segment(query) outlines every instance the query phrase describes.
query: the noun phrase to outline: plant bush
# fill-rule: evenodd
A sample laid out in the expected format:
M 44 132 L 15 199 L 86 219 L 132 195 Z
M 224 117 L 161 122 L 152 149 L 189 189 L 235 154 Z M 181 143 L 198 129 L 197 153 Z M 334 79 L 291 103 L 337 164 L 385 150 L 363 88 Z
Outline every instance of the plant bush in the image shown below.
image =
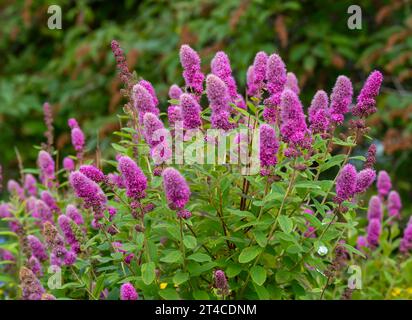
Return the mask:
M 75 155 L 64 157 L 53 145 L 53 130 L 48 103 L 44 105 L 47 141 L 39 149 L 36 169 L 21 168 L 21 181 L 8 180 L 9 201 L 1 205 L 1 216 L 8 229 L 0 232 L 9 238 L 2 245 L 4 294 L 7 298 L 38 299 L 68 298 L 73 299 L 314 299 L 348 297 L 346 266 L 366 255 L 350 244 L 350 235 L 358 233 L 359 199 L 374 181 L 375 146 L 371 146 L 366 157 L 351 154 L 361 138 L 369 139 L 365 119 L 376 111 L 375 101 L 382 81 L 382 73 L 373 70 L 353 104 L 353 85 L 347 76 L 339 76 L 330 95 L 321 90 L 315 94 L 308 112 L 308 122 L 299 98 L 300 90 L 295 75 L 287 70 L 279 55 L 259 52 L 247 73 L 247 94 L 240 94 L 231 70 L 229 59 L 223 51 L 215 54 L 208 76 L 203 75 L 199 54 L 185 44 L 179 49 L 185 87 L 170 86 L 167 115 L 158 109 L 159 100 L 151 83 L 129 72 L 123 51 L 115 40 L 112 46 L 123 88 L 122 93 L 127 101 L 119 118 L 120 130 L 113 133 L 119 140 L 112 145 L 117 154 L 115 159 L 101 159 L 99 152 L 92 161 L 85 157 L 85 136 L 76 119 L 68 119 Z M 332 155 L 331 150 L 337 145 L 344 153 Z M 58 281 L 61 272 L 61 286 L 50 285 L 50 280 Z M 168 120 L 168 129 L 162 120 Z

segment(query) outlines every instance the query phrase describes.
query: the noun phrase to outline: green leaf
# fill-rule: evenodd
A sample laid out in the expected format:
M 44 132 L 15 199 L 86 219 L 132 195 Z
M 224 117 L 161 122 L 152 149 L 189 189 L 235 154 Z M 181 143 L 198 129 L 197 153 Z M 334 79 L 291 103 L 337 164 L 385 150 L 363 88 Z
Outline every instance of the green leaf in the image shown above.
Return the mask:
M 260 286 L 263 285 L 266 280 L 267 275 L 266 271 L 263 267 L 259 266 L 254 266 L 250 271 L 251 277 L 254 282 Z
M 183 242 L 186 248 L 191 249 L 195 248 L 197 244 L 197 241 L 195 237 L 191 236 L 185 236 Z
M 303 215 L 308 222 L 309 222 L 311 226 L 316 227 L 314 228 L 318 229 L 322 228 L 322 224 L 320 220 L 318 219 L 313 215 L 306 213 L 303 214 Z
M 236 263 L 231 263 L 227 268 L 225 271 L 228 278 L 232 278 L 238 275 L 242 270 L 241 265 L 240 265 Z
M 142 278 L 143 282 L 147 285 L 149 285 L 154 281 L 155 277 L 155 266 L 154 262 L 148 262 L 150 263 L 146 263 L 142 264 L 141 268 L 142 274 Z
M 178 286 L 183 283 L 187 281 L 189 279 L 189 275 L 188 273 L 178 272 L 174 275 L 173 280 L 174 284 Z
M 283 283 L 288 282 L 291 278 L 292 274 L 288 271 L 284 270 L 280 270 L 276 272 L 275 278 L 277 283 Z
M 295 188 L 299 188 L 314 189 L 321 189 L 317 181 L 309 181 L 305 182 L 299 182 L 295 184 Z
M 209 300 L 210 298 L 207 292 L 205 291 L 204 291 L 197 290 L 193 292 L 193 295 L 194 299 L 199 300 Z
M 202 253 L 198 253 L 200 252 L 196 253 L 195 253 L 187 257 L 188 260 L 193 260 L 197 262 L 207 262 L 211 261 L 211 257 L 209 255 Z
M 261 251 L 261 249 L 260 248 L 256 246 L 251 246 L 253 247 L 248 247 L 244 248 L 240 254 L 238 259 L 240 263 L 247 263 L 254 259 Z
M 268 300 L 270 299 L 270 295 L 268 291 L 265 287 L 261 286 L 258 285 L 254 283 L 254 287 L 257 294 L 260 300 Z
M 302 252 L 302 247 L 296 244 L 294 244 L 290 246 L 286 249 L 286 252 L 293 254 L 296 254 Z
M 181 262 L 182 260 L 182 255 L 180 251 L 176 250 L 169 252 L 166 256 L 160 259 L 163 262 L 170 263 L 174 263 Z
M 353 247 L 345 243 L 345 244 L 342 245 L 351 252 L 364 258 L 365 259 L 366 259 L 365 255 L 360 251 Z
M 285 233 L 291 233 L 291 232 L 293 229 L 293 224 L 292 220 L 288 217 L 284 215 L 280 215 L 282 216 L 279 216 L 277 220 L 278 220 L 280 227 Z
M 163 299 L 168 300 L 179 300 L 180 298 L 175 289 L 169 288 L 165 288 L 167 289 L 161 290 L 160 289 L 159 294 Z
M 260 247 L 264 248 L 265 247 L 267 243 L 267 239 L 265 234 L 263 232 L 259 231 L 254 231 L 253 234 L 255 237 L 256 241 Z

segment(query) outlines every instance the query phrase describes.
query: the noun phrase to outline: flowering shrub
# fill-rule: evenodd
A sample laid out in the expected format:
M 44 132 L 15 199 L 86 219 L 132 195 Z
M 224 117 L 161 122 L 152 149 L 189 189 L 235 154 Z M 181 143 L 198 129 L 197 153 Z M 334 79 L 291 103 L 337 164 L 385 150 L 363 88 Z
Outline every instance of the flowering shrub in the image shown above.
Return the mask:
M 171 85 L 167 116 L 158 109 L 159 100 L 152 84 L 129 71 L 121 47 L 113 40 L 112 48 L 124 87 L 122 93 L 127 101 L 119 118 L 121 130 L 113 133 L 120 139 L 113 147 L 118 153 L 116 159 L 102 160 L 97 151 L 95 159 L 85 149 L 85 135 L 75 119 L 68 119 L 75 154 L 64 158 L 53 148 L 53 127 L 50 112 L 45 112 L 48 139 L 39 152 L 37 169 L 21 169 L 21 181 L 8 181 L 9 202 L 1 204 L 0 216 L 9 229 L 1 232 L 9 238 L 1 247 L 7 297 L 37 300 L 59 298 L 90 299 L 310 299 L 347 297 L 345 270 L 353 261 L 365 257 L 364 253 L 348 243 L 349 235 L 357 232 L 358 199 L 375 180 L 375 147 L 371 146 L 366 157 L 351 155 L 360 139 L 368 136 L 365 118 L 376 111 L 375 101 L 383 76 L 378 70 L 371 73 L 352 106 L 353 90 L 350 78 L 339 76 L 330 95 L 321 90 L 316 93 L 308 111 L 308 122 L 299 96 L 300 90 L 295 75 L 287 70 L 280 56 L 259 51 L 247 74 L 247 94 L 243 96 L 236 85 L 228 56 L 219 51 L 211 63 L 211 74 L 203 75 L 199 55 L 186 44 L 181 47 L 180 56 L 185 86 Z M 368 226 L 368 242 L 371 248 L 377 245 L 380 232 L 380 220 Z M 380 175 L 382 195 L 387 195 L 387 181 Z M 391 212 L 399 211 L 395 196 L 391 195 Z M 334 148 L 339 148 L 341 153 L 331 154 Z M 62 157 L 63 169 L 58 167 Z M 358 170 L 355 164 L 364 166 Z

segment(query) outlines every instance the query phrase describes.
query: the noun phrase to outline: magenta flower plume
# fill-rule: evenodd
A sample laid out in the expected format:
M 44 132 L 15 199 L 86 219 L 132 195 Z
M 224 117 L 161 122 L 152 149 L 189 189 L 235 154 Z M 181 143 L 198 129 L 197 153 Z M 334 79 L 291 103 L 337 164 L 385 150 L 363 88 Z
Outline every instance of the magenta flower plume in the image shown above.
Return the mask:
M 33 255 L 40 261 L 45 261 L 49 258 L 44 246 L 42 242 L 36 237 L 32 235 L 28 235 L 27 238 L 29 245 Z
M 194 129 L 200 127 L 202 123 L 200 115 L 201 111 L 201 108 L 197 101 L 189 94 L 184 93 L 180 97 L 180 102 L 183 121 L 183 127 L 186 129 Z
M 41 198 L 47 205 L 52 211 L 54 213 L 59 214 L 62 212 L 57 204 L 55 199 L 49 191 L 42 191 L 41 194 Z
M 356 180 L 357 174 L 356 170 L 354 166 L 350 164 L 346 164 L 340 172 L 336 182 L 336 203 L 340 203 L 351 198 L 355 194 L 356 188 Z
M 131 283 L 123 283 L 120 289 L 120 299 L 123 300 L 138 300 L 138 294 L 135 289 Z
M 298 80 L 296 76 L 293 72 L 288 72 L 287 74 L 287 78 L 285 86 L 285 88 L 287 88 L 291 90 L 297 94 L 298 96 L 300 93 L 300 89 L 298 84 Z
M 172 99 L 179 100 L 181 95 L 183 92 L 181 88 L 178 85 L 174 84 L 169 88 L 169 90 L 168 94 L 170 99 Z
M 332 91 L 331 98 L 331 106 L 330 104 L 331 112 L 331 121 L 338 124 L 342 123 L 344 119 L 344 115 L 349 111 L 349 107 L 352 101 L 353 91 L 352 84 L 349 78 L 345 76 L 339 76 Z
M 374 70 L 368 77 L 357 99 L 357 103 L 355 107 L 354 107 L 352 111 L 353 115 L 361 117 L 366 117 L 376 112 L 377 111 L 376 107 L 376 103 L 375 99 L 378 94 L 383 80 L 383 76 L 381 72 Z
M 376 174 L 375 170 L 369 168 L 361 170 L 357 175 L 356 180 L 356 193 L 362 193 L 366 191 L 372 184 L 375 180 L 376 178 Z
M 41 277 L 43 275 L 41 263 L 40 262 L 35 256 L 31 256 L 28 261 L 27 264 L 28 268 L 37 276 Z
M 235 127 L 236 125 L 230 122 L 230 114 L 232 110 L 230 106 L 230 96 L 229 96 L 226 84 L 220 78 L 213 74 L 209 74 L 206 79 L 206 91 L 208 99 L 210 103 L 210 107 L 212 111 L 211 118 L 212 128 L 221 129 L 226 131 L 231 129 Z
M 17 197 L 22 200 L 25 198 L 24 190 L 16 180 L 10 179 L 7 184 L 7 189 L 10 194 L 15 197 Z
M 152 84 L 148 81 L 143 79 L 138 82 L 138 84 L 142 86 L 148 91 L 152 98 L 154 106 L 156 107 L 159 103 L 158 98 L 157 98 L 155 90 Z
M 63 167 L 66 171 L 70 172 L 74 170 L 75 168 L 75 164 L 73 160 L 69 157 L 65 157 L 63 160 Z
M 93 165 L 82 165 L 81 167 L 80 165 L 79 171 L 87 177 L 97 183 L 99 183 L 105 181 L 106 177 L 102 171 Z
M 229 289 L 227 279 L 225 274 L 224 271 L 220 270 L 216 270 L 214 273 L 214 278 L 215 282 L 214 285 L 217 290 L 218 288 L 218 294 L 222 295 L 226 295 L 229 293 Z
M 379 197 L 377 196 L 372 196 L 369 201 L 368 210 L 367 214 L 368 220 L 377 219 L 381 221 L 383 218 L 383 212 L 382 203 Z
M 284 89 L 287 79 L 286 67 L 283 61 L 280 56 L 276 54 L 271 54 L 267 61 L 266 76 L 267 84 L 267 88 L 270 94 L 277 94 L 281 93 Z
M 193 50 L 190 46 L 186 45 L 182 45 L 180 49 L 180 59 L 182 66 L 184 70 L 183 75 L 187 87 L 192 88 L 194 92 L 198 95 L 202 95 L 203 87 L 204 75 L 201 71 L 201 61 L 199 56 L 196 51 Z
M 77 128 L 75 127 L 79 127 L 77 120 L 73 118 L 69 118 L 71 119 L 68 119 L 68 126 L 72 129 Z
M 226 84 L 231 101 L 233 103 L 239 107 L 244 109 L 245 104 L 242 96 L 238 94 L 237 89 L 236 81 L 232 75 L 232 70 L 230 65 L 230 61 L 227 55 L 222 51 L 218 51 L 211 62 L 211 73 L 219 77 Z
M 99 221 L 103 217 L 103 213 L 106 207 L 107 198 L 98 184 L 93 181 L 80 172 L 79 171 L 75 171 L 70 174 L 69 181 L 77 197 L 84 199 L 83 205 L 86 209 L 91 208 L 93 209 L 95 221 Z
M 147 183 L 147 179 L 143 172 L 132 159 L 126 156 L 123 156 L 118 159 L 118 169 L 121 174 L 123 178 L 124 183 L 126 187 L 126 192 L 127 196 L 133 199 L 140 199 L 145 197 L 146 193 Z
M 303 111 L 303 107 L 297 95 L 292 91 L 286 88 L 281 95 L 281 134 L 284 141 L 286 142 L 303 146 L 305 135 L 308 131 Z
M 376 146 L 375 144 L 371 144 L 367 151 L 366 160 L 364 164 L 364 168 L 373 168 L 375 163 L 376 163 Z
M 187 183 L 184 177 L 180 173 L 180 172 L 173 168 L 169 167 L 164 170 L 162 174 L 163 178 L 163 183 L 164 189 L 168 203 L 169 207 L 174 210 L 183 209 L 189 200 L 191 192 Z
M 35 274 L 30 269 L 23 266 L 20 270 L 19 275 L 20 280 L 20 284 L 22 291 L 22 300 L 40 300 L 45 291 L 39 280 L 37 278 Z
M 411 219 L 404 231 L 403 237 L 400 243 L 400 251 L 404 254 L 405 254 L 412 250 L 412 226 Z
M 80 225 L 84 224 L 84 219 L 83 217 L 76 207 L 75 205 L 69 204 L 66 208 L 66 215 L 71 219 L 78 225 Z
M 393 191 L 390 192 L 388 196 L 388 201 L 387 205 L 389 216 L 400 218 L 400 211 L 402 208 L 402 204 L 401 199 L 398 192 L 393 190 Z
M 379 238 L 381 234 L 382 229 L 381 222 L 379 219 L 371 219 L 369 222 L 367 229 L 367 239 L 368 243 L 371 247 L 375 247 L 378 246 L 379 242 Z
M 77 153 L 80 159 L 84 151 L 85 143 L 85 137 L 83 132 L 78 125 L 71 127 L 71 138 L 72 144 Z
M 260 143 L 260 158 L 261 174 L 264 175 L 270 174 L 270 167 L 276 166 L 277 160 L 277 154 L 279 147 L 279 143 L 277 139 L 275 129 L 270 126 L 271 125 L 263 124 L 260 127 L 260 137 L 259 135 Z
M 149 145 L 151 148 L 157 145 L 160 141 L 158 136 L 161 135 L 161 130 L 165 129 L 163 124 L 161 120 L 154 114 L 150 112 L 149 112 L 145 114 L 143 121 L 144 130 L 143 133 L 145 140 Z
M 169 106 L 167 111 L 168 115 L 168 119 L 170 128 L 171 128 L 175 127 L 176 123 L 183 120 L 182 117 L 182 111 L 181 107 L 173 105 Z
M 383 170 L 381 171 L 379 171 L 378 176 L 377 183 L 377 187 L 379 196 L 383 198 L 387 196 L 389 193 L 392 187 L 391 179 L 387 172 Z
M 51 210 L 49 206 L 42 200 L 37 200 L 33 211 L 32 214 L 33 217 L 36 218 L 43 224 L 47 222 L 53 223 L 53 215 Z
M 32 174 L 27 174 L 25 175 L 24 184 L 24 188 L 27 192 L 28 194 L 32 196 L 36 196 L 37 194 L 37 182 L 35 178 Z
M 116 186 L 118 188 L 124 188 L 125 186 L 122 177 L 119 175 L 111 173 L 110 172 L 107 176 L 109 185 L 113 186 L 112 187 Z
M 55 165 L 54 161 L 48 152 L 41 150 L 38 155 L 37 162 L 38 167 L 40 171 L 40 178 L 43 184 L 47 186 L 49 186 L 50 182 L 55 179 L 55 173 L 54 171 Z
M 309 115 L 310 128 L 313 133 L 320 133 L 324 132 L 328 129 L 329 125 L 329 112 L 328 108 L 329 102 L 328 97 L 325 91 L 319 89 L 316 93 L 312 100 L 311 104 L 308 111 Z
M 266 77 L 266 73 L 268 57 L 265 52 L 261 51 L 256 54 L 253 65 L 248 69 L 247 84 L 248 89 L 247 90 L 247 94 L 250 96 L 255 96 L 260 97 L 261 92 L 264 86 L 264 81 Z
M 51 105 L 47 102 L 46 101 L 43 105 L 44 121 L 46 125 L 47 130 L 46 131 L 44 134 L 47 139 L 47 145 L 49 149 L 53 144 L 53 113 L 52 115 Z
M 58 223 L 68 245 L 70 245 L 71 249 L 76 253 L 80 252 L 80 244 L 78 240 L 76 237 L 75 233 L 72 228 L 72 223 L 76 223 L 75 222 L 65 215 L 60 215 L 58 219 Z
M 142 123 L 145 115 L 148 112 L 158 115 L 161 113 L 154 103 L 153 97 L 152 96 L 148 90 L 140 84 L 136 84 L 133 88 L 133 96 L 134 106 L 137 111 L 138 111 L 139 117 L 139 122 Z

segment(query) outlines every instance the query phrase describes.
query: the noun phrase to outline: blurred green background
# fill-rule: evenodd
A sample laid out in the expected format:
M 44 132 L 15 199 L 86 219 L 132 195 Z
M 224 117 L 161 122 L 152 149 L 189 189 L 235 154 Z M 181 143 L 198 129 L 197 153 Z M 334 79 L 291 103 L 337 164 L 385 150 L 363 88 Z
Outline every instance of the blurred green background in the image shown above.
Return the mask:
M 187 43 L 198 50 L 203 60 L 204 71 L 208 73 L 210 60 L 216 51 L 223 50 L 229 55 L 239 86 L 244 89 L 245 74 L 257 51 L 278 52 L 287 64 L 288 70 L 296 73 L 299 79 L 304 105 L 308 105 L 316 89 L 324 88 L 329 93 L 339 73 L 347 75 L 353 80 L 356 94 L 371 69 L 380 69 L 386 77 L 378 103 L 379 112 L 369 119 L 375 141 L 378 145 L 379 169 L 387 169 L 393 178 L 395 186 L 402 194 L 404 201 L 411 199 L 412 97 L 412 8 L 410 0 L 320 1 L 209 0 L 175 1 L 91 1 L 0 0 L 0 162 L 4 169 L 5 179 L 18 176 L 15 145 L 22 155 L 26 167 L 34 166 L 37 152 L 33 147 L 44 141 L 43 102 L 48 101 L 52 104 L 55 122 L 55 147 L 72 154 L 67 119 L 74 116 L 79 120 L 87 136 L 87 148 L 92 155 L 98 145 L 104 156 L 109 152 L 112 133 L 118 126 L 117 114 L 123 104 L 110 45 L 111 39 L 117 39 L 127 54 L 129 67 L 154 84 L 164 111 L 167 105 L 167 90 L 172 83 L 183 84 L 178 55 L 180 44 Z M 47 28 L 48 5 L 61 5 L 63 16 L 63 30 L 51 30 Z M 348 7 L 357 3 L 362 9 L 362 30 L 351 30 L 347 27 Z M 366 150 L 368 141 L 361 152 Z

